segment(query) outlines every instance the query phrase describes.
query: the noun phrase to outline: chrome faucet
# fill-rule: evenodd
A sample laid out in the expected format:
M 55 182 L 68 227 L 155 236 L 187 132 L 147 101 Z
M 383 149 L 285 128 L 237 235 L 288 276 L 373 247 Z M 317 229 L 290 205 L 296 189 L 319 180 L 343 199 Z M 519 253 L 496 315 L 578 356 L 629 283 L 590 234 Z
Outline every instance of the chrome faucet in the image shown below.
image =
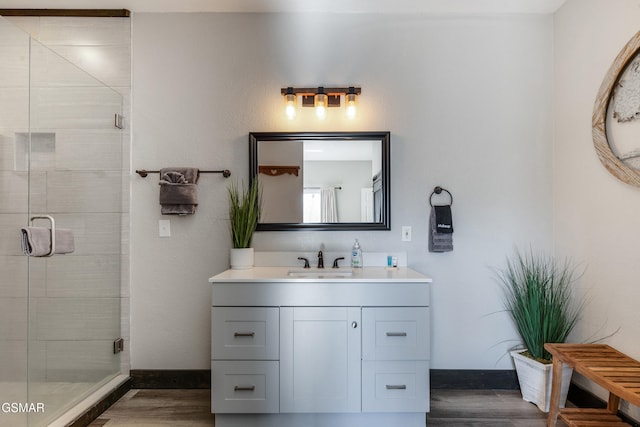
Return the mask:
M 317 268 L 319 269 L 323 269 L 324 267 L 323 257 L 323 253 L 321 249 L 318 253 L 318 263 Z

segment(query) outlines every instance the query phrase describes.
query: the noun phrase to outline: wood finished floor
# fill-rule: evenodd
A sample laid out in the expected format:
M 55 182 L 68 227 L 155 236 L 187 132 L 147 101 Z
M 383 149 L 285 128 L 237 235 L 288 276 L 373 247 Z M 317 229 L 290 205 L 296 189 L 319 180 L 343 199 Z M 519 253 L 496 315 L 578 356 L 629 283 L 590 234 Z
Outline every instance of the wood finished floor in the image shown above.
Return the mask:
M 535 406 L 522 400 L 519 391 L 505 390 L 433 390 L 431 398 L 431 411 L 427 418 L 428 427 L 545 427 L 546 415 Z M 210 414 L 210 390 L 163 390 L 138 389 L 130 391 L 97 419 L 88 427 L 158 427 L 162 426 L 183 427 L 211 427 L 215 425 L 214 416 Z M 563 422 L 558 422 L 557 427 L 564 427 Z

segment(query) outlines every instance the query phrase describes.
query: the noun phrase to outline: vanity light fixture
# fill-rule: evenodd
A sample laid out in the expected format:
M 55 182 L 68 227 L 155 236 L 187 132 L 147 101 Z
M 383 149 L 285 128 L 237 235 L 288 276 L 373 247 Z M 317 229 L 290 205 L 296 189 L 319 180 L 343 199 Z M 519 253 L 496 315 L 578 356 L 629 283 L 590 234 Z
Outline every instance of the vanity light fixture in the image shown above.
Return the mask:
M 296 117 L 297 97 L 299 94 L 302 100 L 301 107 L 314 107 L 317 115 L 319 119 L 325 119 L 327 112 L 327 108 L 342 107 L 341 99 L 344 95 L 344 104 L 346 108 L 346 113 L 348 118 L 353 119 L 356 114 L 356 102 L 357 96 L 361 94 L 361 88 L 353 86 L 347 87 L 319 87 L 315 88 L 303 87 L 304 88 L 287 87 L 280 90 L 284 98 L 286 115 L 290 120 Z

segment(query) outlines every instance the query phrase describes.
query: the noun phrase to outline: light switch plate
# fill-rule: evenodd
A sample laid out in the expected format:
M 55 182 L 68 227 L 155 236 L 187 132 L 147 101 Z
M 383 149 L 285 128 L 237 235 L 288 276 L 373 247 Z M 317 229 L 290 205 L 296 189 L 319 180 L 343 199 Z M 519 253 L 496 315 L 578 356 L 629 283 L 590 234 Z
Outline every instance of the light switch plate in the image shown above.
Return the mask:
M 411 226 L 402 226 L 402 241 L 411 241 Z
M 159 237 L 170 237 L 171 235 L 170 224 L 170 220 L 159 220 Z

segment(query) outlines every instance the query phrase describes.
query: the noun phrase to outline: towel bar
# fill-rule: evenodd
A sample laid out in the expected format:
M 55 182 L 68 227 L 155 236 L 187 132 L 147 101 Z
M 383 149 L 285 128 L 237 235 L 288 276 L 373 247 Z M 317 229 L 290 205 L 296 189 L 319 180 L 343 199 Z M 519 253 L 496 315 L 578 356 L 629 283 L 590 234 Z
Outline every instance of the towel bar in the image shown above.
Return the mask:
M 228 178 L 231 174 L 231 172 L 227 169 L 223 169 L 225 170 L 215 170 L 210 171 L 206 170 L 202 170 L 198 171 L 202 174 L 205 173 L 215 173 L 222 174 L 224 178 Z M 158 170 L 147 170 L 143 169 L 141 170 L 136 170 L 135 172 L 141 176 L 142 178 L 146 178 L 150 173 L 160 173 L 160 171 Z

